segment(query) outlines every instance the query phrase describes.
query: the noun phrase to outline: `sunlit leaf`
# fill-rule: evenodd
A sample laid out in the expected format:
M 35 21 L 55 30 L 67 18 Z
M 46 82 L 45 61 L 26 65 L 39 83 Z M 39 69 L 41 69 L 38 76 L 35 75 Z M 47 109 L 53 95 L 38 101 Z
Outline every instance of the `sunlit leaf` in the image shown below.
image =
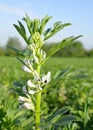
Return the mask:
M 34 31 L 32 31 L 34 35 L 35 32 L 39 32 L 39 28 L 40 20 L 36 19 L 34 19 L 33 24 L 32 30 Z
M 49 116 L 47 120 L 50 121 L 57 116 L 62 115 L 69 111 L 69 108 L 65 107 L 62 108 L 56 111 L 53 115 Z
M 46 40 L 50 38 L 55 35 L 55 34 L 61 30 L 66 26 L 72 25 L 70 23 L 60 24 L 60 22 L 57 23 L 57 21 L 55 25 L 54 23 L 54 28 L 51 30 L 49 34 L 45 36 L 44 40 Z
M 52 28 L 49 28 L 43 32 L 44 36 L 45 36 L 50 32 Z
M 13 24 L 16 29 L 26 42 L 27 43 L 28 43 L 27 40 L 28 42 L 27 37 L 26 35 L 19 26 L 15 24 Z
M 19 50 L 11 46 L 8 46 L 8 48 L 10 48 L 18 54 L 23 55 L 21 50 Z
M 66 75 L 67 79 L 75 79 L 88 78 L 88 75 L 86 73 L 86 69 L 82 69 L 74 71 L 71 72 Z
M 40 30 L 40 34 L 42 34 L 44 29 L 46 25 L 52 17 L 47 15 L 41 20 Z
M 65 75 L 68 73 L 71 68 L 72 67 L 67 67 L 66 69 L 62 70 L 59 71 L 59 73 L 58 71 L 54 77 L 55 80 L 60 79 L 62 79 L 64 76 Z
M 19 21 L 18 22 L 20 26 L 21 31 L 26 35 L 26 31 L 23 24 Z
M 31 35 L 32 33 L 32 21 L 28 15 L 26 13 L 26 17 L 23 18 L 23 19 L 26 23 L 27 26 L 30 33 Z
M 22 36 L 22 32 L 19 26 L 15 24 L 13 24 L 14 26 L 21 36 Z
M 58 21 L 53 24 L 54 28 L 63 22 L 59 21 Z
M 58 51 L 63 48 L 67 47 L 68 46 L 75 40 L 80 37 L 82 36 L 80 35 L 81 36 L 73 37 L 73 36 L 66 38 L 59 43 L 54 46 L 51 48 L 49 50 L 47 54 L 47 56 L 46 61 L 48 59 Z
M 54 124 L 56 126 L 63 126 L 68 124 L 72 122 L 72 121 L 76 121 L 77 120 L 75 116 L 70 115 L 66 115 L 57 120 Z

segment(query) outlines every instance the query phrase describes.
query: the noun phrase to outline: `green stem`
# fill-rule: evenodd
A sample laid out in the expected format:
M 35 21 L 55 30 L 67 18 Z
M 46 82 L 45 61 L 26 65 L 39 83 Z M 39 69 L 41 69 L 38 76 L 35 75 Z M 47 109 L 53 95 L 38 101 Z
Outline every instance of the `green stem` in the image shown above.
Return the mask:
M 39 92 L 38 94 L 37 92 L 37 96 L 36 109 L 36 130 L 40 130 L 39 126 L 40 124 L 40 110 L 41 98 L 41 92 Z
M 39 125 L 40 127 L 40 110 L 41 98 L 41 92 L 38 92 L 36 96 L 37 96 L 36 99 L 36 130 L 40 130 Z M 37 71 L 40 76 L 40 65 L 38 65 L 37 70 Z

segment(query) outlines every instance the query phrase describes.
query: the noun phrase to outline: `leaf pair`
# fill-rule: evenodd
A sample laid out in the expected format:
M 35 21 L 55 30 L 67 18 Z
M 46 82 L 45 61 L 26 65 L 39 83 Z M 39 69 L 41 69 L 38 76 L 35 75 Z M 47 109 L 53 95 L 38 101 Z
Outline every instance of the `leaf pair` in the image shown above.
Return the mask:
M 65 69 L 61 70 L 55 74 L 54 79 L 55 80 L 60 80 L 64 79 L 62 80 L 67 79 L 72 79 L 70 80 L 78 79 L 87 78 L 88 76 L 86 73 L 86 69 L 82 69 L 84 68 L 77 70 L 73 70 L 73 67 L 71 66 L 69 67 L 68 67 Z
M 65 107 L 63 108 L 62 108 L 57 111 L 52 115 L 47 118 L 47 123 L 43 124 L 42 123 L 40 127 L 44 129 L 49 127 L 52 126 L 55 128 L 56 127 L 58 127 L 66 125 L 72 122 L 72 121 L 76 121 L 76 120 L 75 116 L 69 115 L 66 114 L 69 112 L 69 109 Z
M 72 25 L 70 23 L 66 23 L 62 24 L 59 20 L 58 22 L 55 22 L 52 30 L 52 28 L 49 28 L 43 33 L 45 37 L 44 40 L 46 40 L 50 38 L 55 35 L 55 34 L 61 30 L 66 26 Z
M 47 60 L 58 51 L 61 49 L 62 49 L 70 45 L 71 43 L 72 45 L 72 42 L 82 36 L 83 35 L 80 35 L 76 37 L 71 36 L 71 37 L 66 38 L 51 48 L 49 50 L 47 53 L 47 56 L 44 62 Z
M 16 29 L 26 42 L 27 44 L 28 42 L 28 38 L 27 37 L 25 28 L 23 24 L 19 21 L 18 20 L 19 26 L 15 24 L 14 25 L 14 26 Z

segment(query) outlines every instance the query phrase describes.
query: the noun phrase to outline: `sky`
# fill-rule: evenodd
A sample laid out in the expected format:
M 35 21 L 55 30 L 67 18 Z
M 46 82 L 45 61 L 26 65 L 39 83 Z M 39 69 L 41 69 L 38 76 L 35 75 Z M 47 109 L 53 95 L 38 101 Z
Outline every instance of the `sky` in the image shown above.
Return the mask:
M 83 35 L 82 37 L 77 40 L 81 41 L 86 49 L 90 49 L 93 48 L 93 0 L 0 0 L 0 45 L 1 47 L 6 45 L 7 42 L 10 37 L 17 37 L 21 42 L 24 46 L 26 44 L 16 30 L 13 25 L 13 24 L 17 24 L 18 19 L 19 20 L 24 24 L 24 21 L 22 21 L 22 18 L 25 17 L 25 13 L 27 13 L 30 17 L 31 19 L 38 18 L 42 19 L 44 16 L 48 14 L 48 15 L 53 17 L 50 22 L 49 21 L 48 27 L 51 27 L 55 21 L 62 21 L 63 23 L 68 22 L 70 22 L 72 25 L 65 28 L 60 32 L 52 38 L 49 40 L 52 41 L 57 42 L 67 37 L 72 36 Z

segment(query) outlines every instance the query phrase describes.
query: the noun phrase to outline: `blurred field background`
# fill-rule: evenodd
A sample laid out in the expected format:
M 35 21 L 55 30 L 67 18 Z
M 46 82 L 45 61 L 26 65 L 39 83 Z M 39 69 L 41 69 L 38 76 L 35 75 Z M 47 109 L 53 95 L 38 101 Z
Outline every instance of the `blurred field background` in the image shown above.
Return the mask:
M 64 57 L 66 58 L 62 57 L 63 58 L 59 57 L 54 57 L 50 59 L 49 58 L 49 62 L 48 60 L 44 66 L 43 64 L 42 71 L 44 72 L 51 71 L 53 75 L 54 74 L 58 71 L 58 70 L 63 69 L 69 66 L 72 66 L 77 69 L 83 68 L 87 69 L 88 73 L 92 76 L 90 77 L 93 77 L 93 60 L 92 56 L 91 58 L 84 58 L 70 57 L 68 58 Z M 14 81 L 18 80 L 20 78 L 25 78 L 25 74 L 26 76 L 27 74 L 23 72 L 21 68 L 22 64 L 15 58 L 17 57 L 9 56 L 0 56 L 0 84 L 5 85 L 3 86 L 8 86 L 8 88 L 10 84 Z
M 78 78 L 74 80 L 69 79 L 67 80 L 64 79 L 59 82 L 56 84 L 52 85 L 50 89 L 45 93 L 42 100 L 42 104 L 41 108 L 42 112 L 41 112 L 43 116 L 46 115 L 51 112 L 55 109 L 65 107 L 63 106 L 68 106 L 71 110 L 72 114 L 73 114 L 80 119 L 77 124 L 76 126 L 76 130 L 80 130 L 84 129 L 88 130 L 92 130 L 93 128 L 92 123 L 93 125 L 93 50 L 87 50 L 85 49 L 80 41 L 77 41 L 68 47 L 63 49 L 58 52 L 42 66 L 42 70 L 40 70 L 44 73 L 48 73 L 46 72 L 51 71 L 53 77 L 57 71 L 62 70 L 63 70 L 68 67 L 71 66 L 75 69 L 73 70 L 85 69 L 87 74 L 87 78 L 82 79 L 78 79 Z M 29 116 L 26 111 L 23 111 L 22 115 L 20 117 L 20 112 L 21 112 L 18 108 L 17 94 L 11 91 L 11 88 L 14 87 L 14 82 L 18 80 L 20 80 L 29 79 L 30 75 L 30 74 L 26 73 L 21 69 L 22 65 L 17 59 L 16 57 L 20 55 L 17 54 L 7 46 L 12 46 L 18 49 L 22 49 L 24 50 L 26 48 L 22 48 L 21 43 L 15 38 L 10 38 L 6 46 L 7 47 L 1 48 L 0 55 L 0 112 L 1 130 L 6 129 L 6 128 L 11 130 L 15 129 L 17 125 L 19 126 L 16 122 L 21 122 L 19 123 L 21 127 L 18 129 L 23 130 L 30 130 L 30 125 L 28 129 L 28 127 L 27 122 L 29 125 L 29 121 L 25 120 L 27 114 Z M 43 49 L 47 52 L 51 47 L 56 45 L 58 43 L 46 43 L 43 47 Z M 14 43 L 15 40 L 15 45 Z

